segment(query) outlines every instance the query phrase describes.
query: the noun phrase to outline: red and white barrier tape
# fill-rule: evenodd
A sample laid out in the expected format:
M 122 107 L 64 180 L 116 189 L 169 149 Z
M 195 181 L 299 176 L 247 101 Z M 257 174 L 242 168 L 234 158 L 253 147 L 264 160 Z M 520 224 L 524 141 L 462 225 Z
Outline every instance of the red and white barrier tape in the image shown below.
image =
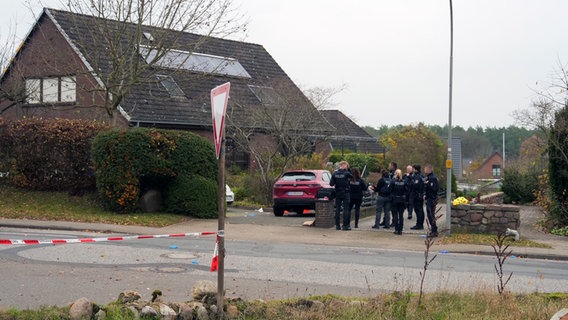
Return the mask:
M 20 240 L 0 239 L 0 245 L 27 245 L 50 244 L 86 243 L 99 242 L 111 241 L 134 240 L 140 239 L 161 238 L 188 237 L 196 237 L 212 235 L 216 235 L 218 232 L 197 232 L 193 233 L 168 234 L 162 235 L 138 235 L 130 236 L 108 237 L 89 238 L 73 239 L 63 239 L 41 240 Z

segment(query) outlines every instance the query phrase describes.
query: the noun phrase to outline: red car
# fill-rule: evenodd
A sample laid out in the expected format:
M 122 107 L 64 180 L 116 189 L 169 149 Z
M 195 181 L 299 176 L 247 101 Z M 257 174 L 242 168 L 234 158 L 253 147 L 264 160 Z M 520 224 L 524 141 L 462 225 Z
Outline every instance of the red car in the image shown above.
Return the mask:
M 285 211 L 293 211 L 297 213 L 302 214 L 306 209 L 311 210 L 315 209 L 315 197 L 319 189 L 323 187 L 330 188 L 329 184 L 331 177 L 331 173 L 327 170 L 290 170 L 283 174 L 274 185 L 273 190 L 273 210 L 275 216 L 282 216 Z

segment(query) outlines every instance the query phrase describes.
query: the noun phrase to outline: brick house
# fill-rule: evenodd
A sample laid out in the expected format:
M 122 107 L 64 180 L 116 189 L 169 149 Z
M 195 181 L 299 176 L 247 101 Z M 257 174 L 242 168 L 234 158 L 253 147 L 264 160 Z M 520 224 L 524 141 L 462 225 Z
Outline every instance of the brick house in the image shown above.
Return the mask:
M 336 130 L 309 101 L 266 50 L 261 45 L 184 33 L 144 26 L 137 54 L 141 64 L 158 58 L 151 46 L 156 37 L 167 44 L 169 34 L 174 33 L 179 38 L 165 55 L 146 72 L 144 80 L 131 87 L 114 108 L 109 108 L 109 96 L 104 89 L 106 77 L 112 77 L 113 61 L 107 58 L 112 54 L 100 41 L 100 24 L 121 30 L 124 39 L 132 39 L 132 34 L 139 31 L 136 25 L 63 11 L 45 8 L 0 79 L 0 114 L 7 121 L 26 117 L 61 118 L 78 118 L 106 122 L 118 127 L 152 127 L 193 131 L 213 141 L 209 90 L 223 83 L 231 82 L 231 89 L 227 115 L 228 145 L 227 162 L 246 164 L 249 158 L 236 148 L 231 148 L 230 137 L 231 127 L 252 131 L 250 140 L 276 145 L 274 135 L 270 134 L 273 124 L 270 119 L 276 119 L 294 126 L 292 134 L 304 136 L 313 143 L 313 150 L 319 152 L 328 148 L 325 138 Z M 263 118 L 257 110 L 271 115 Z
M 327 139 L 332 149 L 346 151 L 348 150 L 357 153 L 384 153 L 384 148 L 378 143 L 377 138 L 373 137 L 348 117 L 339 110 L 322 110 L 321 113 L 335 129 L 331 135 Z
M 503 175 L 503 157 L 499 152 L 495 152 L 490 156 L 482 163 L 478 169 L 473 172 L 473 177 L 476 179 L 501 179 Z

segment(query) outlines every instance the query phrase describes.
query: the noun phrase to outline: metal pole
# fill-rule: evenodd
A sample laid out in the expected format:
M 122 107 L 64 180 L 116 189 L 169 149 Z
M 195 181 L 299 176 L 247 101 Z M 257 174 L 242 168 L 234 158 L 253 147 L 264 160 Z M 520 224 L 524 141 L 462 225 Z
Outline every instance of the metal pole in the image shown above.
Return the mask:
M 502 158 L 503 162 L 502 166 L 502 170 L 503 172 L 505 168 L 505 133 L 504 131 L 502 135 L 503 137 L 503 154 Z M 504 174 L 502 171 L 501 175 L 502 177 Z
M 452 96 L 453 74 L 453 15 L 452 0 L 449 0 L 450 14 L 450 56 L 449 79 L 449 107 L 448 130 L 448 152 L 446 164 L 447 169 L 446 198 L 446 235 L 451 235 L 451 196 L 452 166 L 453 168 L 452 161 Z
M 225 207 L 226 203 L 225 178 L 225 149 L 224 126 L 220 137 L 222 137 L 218 164 L 218 188 L 219 192 L 218 199 L 218 269 L 218 284 L 217 301 L 219 320 L 224 318 L 223 308 L 224 300 L 224 262 L 225 252 L 224 243 L 225 235 L 224 231 L 225 225 Z

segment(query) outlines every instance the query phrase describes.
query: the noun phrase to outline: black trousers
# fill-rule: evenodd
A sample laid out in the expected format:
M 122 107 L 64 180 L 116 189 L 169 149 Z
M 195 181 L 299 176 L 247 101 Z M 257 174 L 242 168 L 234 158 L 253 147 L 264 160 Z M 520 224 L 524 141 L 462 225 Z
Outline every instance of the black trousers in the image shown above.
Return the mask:
M 336 226 L 340 226 L 340 213 L 342 209 L 343 211 L 343 226 L 349 226 L 350 224 L 350 213 L 349 209 L 350 197 L 349 195 L 345 195 L 340 197 L 336 197 L 335 220 Z
M 425 218 L 423 205 L 424 207 L 424 200 L 421 198 L 415 198 L 414 201 L 413 207 L 416 214 L 416 226 L 421 227 L 423 227 Z
M 435 233 L 439 232 L 436 224 L 435 210 L 437 198 L 427 198 L 426 201 L 426 205 L 427 215 L 428 221 L 431 227 L 431 232 Z
M 349 216 L 351 216 L 351 210 L 354 208 L 355 225 L 358 225 L 359 220 L 360 216 L 360 208 L 362 203 L 362 199 L 350 199 L 349 206 Z

